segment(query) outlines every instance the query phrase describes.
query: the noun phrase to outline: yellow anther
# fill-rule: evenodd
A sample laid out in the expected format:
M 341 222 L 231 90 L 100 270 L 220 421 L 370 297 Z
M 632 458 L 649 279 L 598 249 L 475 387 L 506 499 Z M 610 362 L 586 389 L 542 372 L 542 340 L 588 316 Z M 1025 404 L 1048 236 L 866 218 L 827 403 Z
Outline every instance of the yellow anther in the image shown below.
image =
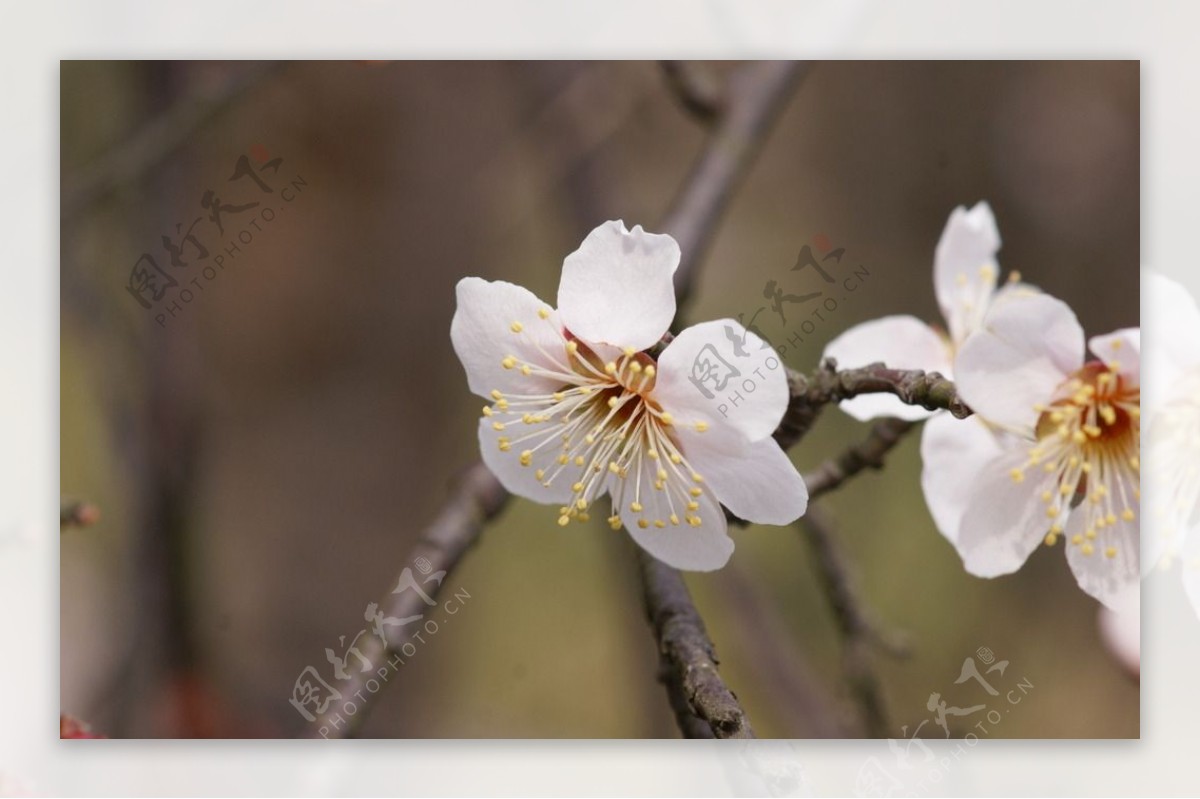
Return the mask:
M 989 264 L 982 265 L 979 270 L 980 277 L 985 281 L 995 280 L 996 272 L 995 268 Z
M 1117 523 L 1117 519 L 1116 514 L 1110 511 L 1105 518 L 1105 521 L 1108 526 L 1112 526 Z
M 656 372 L 656 369 L 654 365 L 649 365 L 645 367 L 644 371 L 647 378 L 651 378 L 655 376 Z
M 1124 521 L 1131 522 L 1135 520 L 1135 514 L 1133 510 L 1127 507 L 1122 513 L 1122 518 Z
M 563 453 L 558 456 L 557 461 L 560 465 L 564 465 L 569 462 L 569 458 L 567 454 Z
M 1121 349 L 1123 342 L 1121 338 L 1114 338 L 1110 343 L 1111 349 L 1116 350 Z
M 1137 456 L 1131 456 L 1129 459 L 1129 464 L 1132 469 L 1136 470 L 1140 470 L 1140 458 Z
M 1022 276 L 1020 272 L 1016 270 L 1012 270 L 1008 277 L 1008 283 L 1016 283 L 1020 282 Z
M 531 367 L 527 364 L 521 366 L 520 371 L 524 376 L 529 376 L 531 373 Z
M 563 515 L 558 518 L 558 522 L 559 526 L 567 526 L 570 522 L 570 517 L 566 515 Z
M 1063 496 L 1067 496 L 1071 494 L 1075 489 L 1071 485 L 1067 484 L 1060 485 L 1059 493 Z
M 1051 473 L 1055 471 L 1056 467 L 1055 463 L 1051 462 L 1048 462 L 1042 466 L 1045 473 Z
M 1072 441 L 1076 444 L 1083 444 L 1086 440 L 1087 437 L 1083 430 L 1076 430 L 1071 434 Z
M 668 475 L 665 469 L 660 468 L 657 472 L 657 480 L 661 481 L 666 479 Z
M 607 404 L 609 408 L 614 408 L 618 403 L 618 397 L 614 396 L 608 399 Z
M 587 501 L 585 499 L 581 498 L 576 501 L 576 507 L 581 511 L 586 509 L 588 505 Z
M 500 439 L 498 444 L 500 451 L 505 452 L 509 451 L 511 448 L 511 443 L 506 439 Z
M 556 392 L 552 395 L 554 402 L 562 402 L 565 398 L 565 394 L 562 392 Z
M 582 482 L 576 482 L 571 487 L 573 492 L 579 492 L 583 490 L 584 486 Z
M 656 490 L 662 490 L 665 488 L 665 484 L 664 480 L 660 479 L 656 479 L 653 485 Z
M 578 522 L 583 523 L 590 521 L 590 515 L 586 512 L 579 512 L 576 518 Z
M 642 367 L 640 363 L 634 361 L 629 364 L 628 368 L 631 373 L 637 374 L 642 372 Z
M 660 416 L 660 420 L 663 425 L 667 426 L 671 426 L 673 423 L 673 416 L 668 412 L 663 412 Z
M 620 529 L 622 525 L 619 515 L 609 516 L 607 520 L 612 530 L 616 530 Z
M 654 520 L 654 526 L 660 529 L 665 528 L 666 524 L 663 520 Z
M 514 333 L 520 333 L 523 329 L 523 325 L 518 321 L 513 321 L 510 326 L 511 331 Z
M 635 513 L 640 513 L 643 511 L 643 507 L 641 503 L 635 501 L 630 503 L 630 510 Z
M 1072 537 L 1071 542 L 1072 544 L 1077 546 L 1082 545 L 1085 537 L 1081 534 L 1076 534 Z
M 1106 405 L 1100 408 L 1099 412 L 1105 424 L 1111 426 L 1116 423 L 1117 418 L 1116 411 L 1110 406 Z
M 694 426 L 696 431 L 701 433 L 707 431 L 709 427 L 707 421 L 696 421 Z
M 650 525 L 646 519 L 642 518 L 637 521 L 638 528 L 645 529 Z
M 1023 470 L 1019 468 L 1013 468 L 1010 472 L 1010 476 L 1011 480 L 1015 483 L 1022 483 L 1025 477 Z
M 623 349 L 624 355 L 628 358 L 633 357 L 636 353 L 636 349 L 631 346 L 628 346 Z
M 1092 425 L 1085 425 L 1082 429 L 1087 436 L 1093 438 L 1098 438 L 1101 434 L 1101 430 L 1098 426 Z
M 1116 558 L 1117 553 L 1117 549 L 1111 546 L 1105 549 L 1105 556 L 1110 559 Z
M 585 443 L 590 445 L 595 443 L 595 435 L 590 433 L 585 436 Z
M 701 517 L 693 515 L 687 517 L 687 521 L 689 525 L 696 527 L 700 526 L 702 523 Z
M 693 472 L 691 475 L 692 480 L 695 482 L 700 483 L 704 481 L 704 478 L 699 473 Z
M 1046 490 L 1041 493 L 1041 501 L 1049 503 L 1052 499 L 1053 495 L 1051 491 Z
M 514 357 L 510 355 L 502 359 L 501 364 L 504 369 L 511 369 L 515 367 L 517 362 Z
M 1054 546 L 1057 542 L 1057 536 L 1053 533 L 1049 533 L 1045 536 L 1044 541 L 1045 545 L 1050 546 Z
M 505 430 L 505 423 L 497 421 L 492 424 L 493 429 L 497 431 L 501 431 Z
M 1088 556 L 1092 555 L 1094 552 L 1094 547 L 1091 543 L 1087 543 L 1082 546 L 1080 550 L 1083 555 Z
M 487 417 L 491 417 L 493 414 L 492 408 L 489 406 L 484 406 L 482 410 L 483 416 Z
M 566 346 L 566 350 L 569 354 L 573 355 L 577 353 L 578 349 L 578 343 L 573 340 L 567 342 Z
M 550 310 L 544 307 L 540 307 L 537 312 L 539 317 L 544 320 L 550 316 Z
M 700 497 L 704 491 L 698 487 L 694 487 L 690 489 L 689 494 L 694 497 Z
M 1087 474 L 1092 471 L 1092 463 L 1089 462 L 1081 464 L 1080 468 L 1083 473 Z
M 696 511 L 699 507 L 699 503 L 693 501 L 689 501 L 686 506 L 687 511 Z
M 526 450 L 521 453 L 519 457 L 519 461 L 522 466 L 528 466 L 531 464 L 532 456 L 532 450 Z
M 496 406 L 500 411 L 507 411 L 509 407 L 508 401 L 504 398 L 497 399 Z
M 574 462 L 575 466 L 580 467 L 584 465 L 585 461 L 584 457 L 581 455 L 575 457 Z
M 672 513 L 669 518 L 672 525 L 679 525 L 680 521 L 676 513 Z
M 1046 516 L 1052 519 L 1056 518 L 1059 514 L 1059 508 L 1055 506 L 1051 506 L 1046 509 Z
M 611 473 L 615 474 L 619 474 L 620 468 L 618 464 L 614 461 L 609 463 L 608 468 Z
M 671 462 L 675 464 L 680 464 L 682 460 L 682 456 L 677 453 L 671 453 L 670 458 Z
M 540 468 L 535 471 L 535 478 L 539 481 L 543 480 L 545 476 L 545 470 Z
M 1085 537 L 1090 540 L 1094 540 L 1097 536 L 1097 531 L 1093 528 L 1088 528 L 1085 532 Z
M 605 366 L 605 373 L 611 375 L 616 372 L 616 364 L 613 362 L 608 362 Z
M 656 449 L 651 449 L 647 452 L 647 456 L 652 460 L 656 460 L 659 458 L 659 454 Z

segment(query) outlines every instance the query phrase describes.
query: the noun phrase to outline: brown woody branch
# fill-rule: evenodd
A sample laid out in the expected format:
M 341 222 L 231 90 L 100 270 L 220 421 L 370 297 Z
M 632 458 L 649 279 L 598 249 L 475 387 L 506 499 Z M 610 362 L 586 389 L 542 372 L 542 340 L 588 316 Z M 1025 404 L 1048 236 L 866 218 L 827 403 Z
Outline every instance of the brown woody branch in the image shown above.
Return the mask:
M 639 547 L 637 554 L 642 580 L 646 611 L 658 644 L 662 667 L 660 677 L 668 687 L 668 695 L 682 733 L 688 738 L 753 738 L 754 734 L 745 712 L 718 673 L 715 648 L 708 636 L 703 621 L 693 603 L 680 572 L 662 563 Z

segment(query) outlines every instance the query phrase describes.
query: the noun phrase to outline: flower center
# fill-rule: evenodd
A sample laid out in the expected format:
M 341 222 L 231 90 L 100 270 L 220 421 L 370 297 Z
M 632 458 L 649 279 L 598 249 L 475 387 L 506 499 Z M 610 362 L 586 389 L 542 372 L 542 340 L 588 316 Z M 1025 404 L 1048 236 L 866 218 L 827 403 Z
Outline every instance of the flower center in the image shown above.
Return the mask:
M 1068 544 L 1079 547 L 1082 554 L 1092 554 L 1102 533 L 1118 524 L 1135 522 L 1134 506 L 1140 498 L 1140 386 L 1128 384 L 1114 366 L 1095 361 L 1087 363 L 1060 386 L 1050 406 L 1037 406 L 1036 443 L 1030 450 L 1028 463 L 1011 471 L 1014 482 L 1023 482 L 1027 471 L 1040 466 L 1049 479 L 1040 497 L 1052 522 L 1045 542 L 1052 546 L 1064 531 L 1063 521 L 1068 513 L 1084 513 L 1083 531 L 1073 534 Z M 1106 546 L 1103 553 L 1110 558 L 1118 554 L 1115 546 Z
M 572 520 L 588 522 L 590 504 L 607 491 L 611 495 L 612 511 L 608 519 L 613 530 L 622 527 L 620 509 L 627 508 L 640 528 L 701 524 L 699 498 L 704 494 L 703 477 L 690 466 L 671 428 L 680 423 L 654 399 L 657 364 L 648 354 L 628 348 L 608 362 L 595 349 L 554 325 L 545 309 L 538 314 L 554 331 L 560 346 L 545 347 L 533 341 L 543 358 L 537 364 L 510 355 L 501 360 L 502 367 L 559 383 L 559 389 L 549 393 L 516 394 L 492 390 L 493 403 L 482 410 L 495 431 L 508 434 L 512 425 L 520 424 L 519 432 L 497 438 L 501 452 L 515 452 L 521 466 L 533 469 L 536 480 L 547 488 L 570 481 L 571 501 L 559 509 L 558 523 L 564 527 Z M 523 325 L 516 321 L 508 328 L 516 335 L 526 334 Z M 692 426 L 701 433 L 707 429 L 707 422 L 697 420 Z

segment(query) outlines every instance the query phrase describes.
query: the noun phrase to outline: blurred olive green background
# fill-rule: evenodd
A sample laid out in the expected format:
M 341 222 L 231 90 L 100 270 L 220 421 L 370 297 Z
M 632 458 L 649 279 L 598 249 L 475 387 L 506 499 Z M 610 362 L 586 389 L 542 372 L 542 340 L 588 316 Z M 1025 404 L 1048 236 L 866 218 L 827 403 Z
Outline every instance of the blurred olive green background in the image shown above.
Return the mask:
M 675 102 L 656 63 L 195 63 L 63 62 L 62 71 L 61 475 L 63 491 L 101 506 L 102 523 L 61 537 L 61 708 L 113 736 L 299 736 L 306 726 L 288 702 L 296 676 L 310 664 L 332 681 L 323 651 L 361 630 L 364 605 L 385 595 L 457 473 L 476 458 L 478 399 L 470 395 L 448 337 L 456 281 L 467 274 L 514 281 L 553 302 L 561 261 L 594 225 L 613 217 L 654 230 L 703 145 L 706 131 Z M 716 236 L 687 315 L 694 320 L 754 313 L 767 280 L 804 289 L 789 270 L 801 246 L 822 235 L 869 272 L 859 290 L 784 359 L 791 367 L 810 371 L 830 338 L 858 321 L 901 312 L 940 322 L 930 280 L 934 245 L 952 207 L 989 200 L 1005 240 L 999 263 L 1073 305 L 1089 335 L 1138 323 L 1139 185 L 1139 70 L 1137 62 L 817 63 L 788 106 Z M 557 527 L 552 511 L 517 498 L 446 583 L 472 596 L 387 687 L 363 734 L 423 737 L 663 737 L 677 734 L 657 673 L 629 539 L 604 525 Z M 864 600 L 887 625 L 910 634 L 912 656 L 876 659 L 895 736 L 930 716 L 924 704 L 932 691 L 961 706 L 986 697 L 954 684 L 963 660 L 985 645 L 1011 664 L 1002 685 L 1023 677 L 1035 687 L 990 733 L 995 737 L 1137 737 L 1140 693 L 1099 643 L 1095 604 L 1075 586 L 1060 549 L 1039 551 L 1019 574 L 989 582 L 971 577 L 933 526 L 919 491 L 919 435 L 909 436 L 882 471 L 864 474 L 826 500 Z M 842 671 L 839 640 L 798 530 L 754 526 L 734 533 L 738 549 L 725 571 L 687 577 L 720 654 L 722 671 L 762 736 L 860 736 Z M 281 157 L 280 178 L 301 175 L 309 185 L 165 330 L 124 291 L 130 267 L 145 250 L 161 256 L 160 237 L 199 215 L 202 192 L 224 186 L 236 159 L 256 146 Z M 861 438 L 866 428 L 831 408 L 791 456 L 803 471 Z M 769 337 L 785 329 L 769 309 L 757 321 Z

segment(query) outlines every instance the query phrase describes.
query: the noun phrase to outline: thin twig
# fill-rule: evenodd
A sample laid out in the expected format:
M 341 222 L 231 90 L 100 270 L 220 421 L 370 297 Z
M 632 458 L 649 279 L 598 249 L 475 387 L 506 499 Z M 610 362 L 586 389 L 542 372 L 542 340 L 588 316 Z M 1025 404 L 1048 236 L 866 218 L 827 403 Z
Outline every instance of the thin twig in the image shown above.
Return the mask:
M 449 575 L 470 547 L 476 543 L 485 524 L 500 513 L 510 496 L 481 461 L 467 469 L 452 495 L 409 553 L 406 568 L 423 558 L 428 561 L 431 571 L 444 571 Z M 329 738 L 350 737 L 359 729 L 373 706 L 373 702 L 364 701 L 354 716 L 343 719 L 335 726 L 332 718 L 339 708 L 332 708 L 310 725 L 309 735 Z M 426 611 L 427 607 L 417 592 L 390 593 L 380 604 L 384 615 L 399 618 L 414 617 Z M 358 647 L 367 662 L 379 666 L 391 655 L 400 651 L 410 639 L 406 632 L 391 635 L 386 643 L 374 636 Z M 346 696 L 362 695 L 368 699 L 377 695 L 366 690 L 366 682 L 374 673 L 355 673 L 339 685 L 339 690 Z M 431 597 L 436 595 L 438 586 L 426 584 L 423 588 Z M 448 580 L 444 576 L 440 585 L 444 586 Z
M 711 73 L 702 65 L 686 61 L 662 61 L 661 68 L 673 95 L 685 110 L 702 123 L 711 124 L 719 118 L 723 110 L 724 100 L 720 86 Z
M 691 599 L 681 574 L 639 548 L 637 554 L 643 584 L 646 612 L 657 639 L 663 668 L 659 677 L 669 688 L 668 693 L 680 727 L 685 737 L 754 738 L 749 720 L 734 695 L 717 672 L 717 660 L 714 646 L 708 636 L 703 622 Z
M 880 362 L 859 368 L 838 371 L 834 359 L 824 359 L 816 371 L 809 376 L 787 369 L 790 398 L 789 405 L 774 435 L 775 439 L 786 450 L 805 436 L 824 407 L 864 394 L 886 393 L 895 396 L 906 404 L 922 407 L 928 410 L 946 410 L 958 418 L 965 418 L 974 413 L 961 399 L 953 382 L 936 372 L 890 369 Z
M 914 423 L 894 418 L 886 418 L 874 424 L 865 440 L 848 448 L 840 455 L 823 463 L 804 477 L 811 502 L 821 495 L 837 488 L 847 480 L 865 469 L 878 469 L 882 467 L 884 456 L 914 427 Z

